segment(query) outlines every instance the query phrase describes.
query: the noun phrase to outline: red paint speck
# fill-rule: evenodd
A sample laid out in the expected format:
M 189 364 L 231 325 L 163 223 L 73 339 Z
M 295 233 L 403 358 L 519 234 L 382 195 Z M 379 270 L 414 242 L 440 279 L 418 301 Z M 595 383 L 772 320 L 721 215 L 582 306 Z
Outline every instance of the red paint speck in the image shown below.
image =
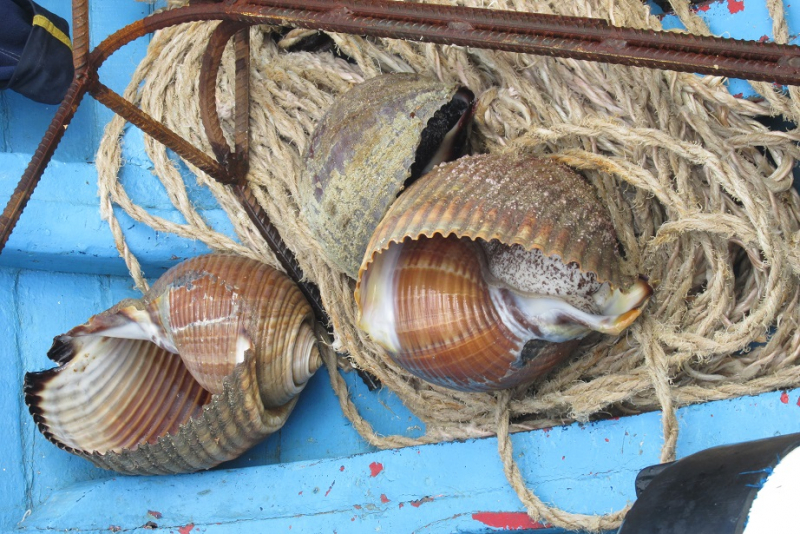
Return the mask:
M 434 501 L 433 497 L 427 496 L 421 499 L 409 502 L 413 507 L 418 508 L 423 504 L 425 503 Z
M 345 470 L 345 466 L 341 466 L 339 470 L 341 471 L 339 472 L 343 472 Z
M 390 500 L 385 494 L 381 494 L 380 499 L 382 503 L 386 503 L 390 502 Z
M 480 512 L 471 514 L 473 519 L 491 527 L 507 530 L 538 529 L 544 529 L 549 527 L 541 523 L 534 521 L 524 512 Z
M 163 514 L 157 511 L 149 510 L 147 511 L 148 515 L 156 519 L 161 519 L 163 516 Z
M 734 97 L 735 98 L 739 99 L 743 98 L 743 93 L 738 93 L 733 95 Z
M 727 0 L 728 9 L 731 14 L 735 14 L 736 13 L 744 10 L 744 0 Z
M 759 42 L 765 42 L 769 41 L 770 37 L 767 35 L 763 35 L 759 40 Z
M 372 462 L 369 466 L 370 470 L 370 476 L 372 477 L 376 477 L 384 468 L 384 466 L 380 463 L 376 462 Z
M 398 508 L 401 509 L 404 507 L 404 503 L 399 503 Z
M 788 393 L 784 391 L 785 392 L 782 392 L 780 397 L 780 401 L 785 404 L 788 404 L 789 400 L 789 398 Z
M 178 529 L 179 534 L 189 534 L 194 528 L 194 524 L 190 523 Z
M 605 442 L 609 442 L 609 438 L 605 438 Z
M 698 8 L 696 9 L 701 12 L 706 12 L 710 9 L 710 5 L 708 4 L 705 5 L 696 7 Z
M 565 460 L 565 456 L 561 456 L 563 457 L 560 459 Z
M 797 405 L 800 406 L 800 397 L 798 397 Z
M 354 505 L 354 508 L 358 510 L 361 510 L 362 508 L 362 506 L 360 505 Z
M 351 521 L 352 521 L 354 522 L 356 518 L 354 515 L 352 518 L 351 516 Z
M 324 495 L 326 498 L 329 495 L 335 483 L 335 481 L 333 481 L 331 485 Z
M 303 493 L 303 491 L 299 491 L 298 494 L 298 495 L 302 495 Z

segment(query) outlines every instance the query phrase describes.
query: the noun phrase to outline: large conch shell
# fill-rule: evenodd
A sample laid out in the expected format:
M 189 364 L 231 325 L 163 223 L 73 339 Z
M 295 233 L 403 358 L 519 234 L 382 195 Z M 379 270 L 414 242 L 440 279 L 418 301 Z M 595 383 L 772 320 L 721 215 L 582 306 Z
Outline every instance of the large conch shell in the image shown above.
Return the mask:
M 165 474 L 203 470 L 236 457 L 284 425 L 300 392 L 321 363 L 315 336 L 312 310 L 295 284 L 284 274 L 255 260 L 225 255 L 206 255 L 182 262 L 165 273 L 140 300 L 126 300 L 56 338 L 47 356 L 59 365 L 51 370 L 25 374 L 25 399 L 41 432 L 57 446 L 105 468 L 129 474 Z
M 469 90 L 413 74 L 390 74 L 376 77 L 359 84 L 337 99 L 315 129 L 303 156 L 305 166 L 298 184 L 299 203 L 302 207 L 302 214 L 330 261 L 349 276 L 355 279 L 367 244 L 376 226 L 401 190 L 438 163 L 461 156 L 468 135 L 474 104 L 474 96 Z
M 506 388 L 533 381 L 572 354 L 582 338 L 594 331 L 616 336 L 638 317 L 652 290 L 644 279 L 626 274 L 610 217 L 589 183 L 568 168 L 551 160 L 512 155 L 479 155 L 440 165 L 405 191 L 387 213 L 370 242 L 360 270 L 355 296 L 359 309 L 359 324 L 399 365 L 426 381 L 459 390 L 482 391 Z

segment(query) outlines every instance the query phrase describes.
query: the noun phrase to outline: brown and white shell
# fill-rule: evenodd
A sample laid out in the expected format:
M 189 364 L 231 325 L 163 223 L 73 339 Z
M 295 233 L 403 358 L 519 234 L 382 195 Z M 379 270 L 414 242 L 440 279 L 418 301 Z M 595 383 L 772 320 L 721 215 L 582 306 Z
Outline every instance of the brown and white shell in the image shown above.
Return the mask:
M 299 200 L 303 216 L 331 262 L 341 271 L 355 278 L 367 244 L 376 226 L 402 189 L 431 166 L 430 162 L 447 161 L 461 155 L 472 117 L 474 97 L 470 91 L 415 74 L 387 74 L 370 79 L 354 87 L 336 100 L 315 129 L 303 156 L 305 166 L 298 185 Z
M 533 381 L 572 354 L 581 339 L 593 331 L 616 335 L 637 319 L 652 290 L 645 280 L 626 273 L 610 216 L 587 181 L 567 167 L 548 159 L 509 154 L 466 157 L 441 165 L 412 185 L 391 207 L 371 239 L 360 270 L 356 293 L 360 326 L 404 368 L 429 382 L 460 390 L 481 391 L 506 388 Z
M 283 426 L 297 400 L 297 396 L 321 363 L 316 342 L 312 310 L 294 283 L 286 275 L 261 262 L 236 256 L 206 255 L 185 261 L 168 270 L 140 300 L 127 299 L 56 338 L 47 356 L 59 365 L 49 370 L 25 374 L 25 400 L 41 432 L 57 446 L 105 468 L 128 474 L 169 474 L 207 469 L 237 456 Z

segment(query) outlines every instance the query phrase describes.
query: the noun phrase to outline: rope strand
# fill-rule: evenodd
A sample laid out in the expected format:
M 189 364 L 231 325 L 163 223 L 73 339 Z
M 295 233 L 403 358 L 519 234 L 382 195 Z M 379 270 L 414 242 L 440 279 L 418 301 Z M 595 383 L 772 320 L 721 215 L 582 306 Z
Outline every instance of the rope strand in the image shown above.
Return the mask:
M 718 78 L 499 52 L 332 34 L 339 52 L 355 61 L 351 63 L 329 53 L 286 52 L 264 27 L 251 28 L 251 166 L 248 178 L 260 203 L 294 253 L 307 278 L 318 285 L 335 330 L 335 350 L 349 355 L 347 363 L 372 373 L 427 425 L 423 437 L 381 436 L 357 412 L 340 372 L 343 361 L 328 346 L 322 353 L 343 412 L 367 442 L 381 449 L 496 434 L 506 476 L 533 519 L 564 528 L 594 531 L 617 528 L 627 509 L 599 517 L 569 513 L 545 504 L 527 486 L 513 455 L 510 433 L 589 419 L 600 414 L 621 415 L 661 409 L 664 438 L 661 461 L 674 459 L 678 433 L 676 409 L 683 405 L 800 386 L 800 198 L 792 186 L 792 168 L 800 156 L 800 131 L 770 132 L 756 117 L 781 114 L 797 123 L 800 97 L 792 87 L 788 98 L 768 84 L 753 84 L 765 100 L 753 101 L 733 98 Z M 469 86 L 479 98 L 471 146 L 478 152 L 522 151 L 558 159 L 585 174 L 609 208 L 631 269 L 647 274 L 657 290 L 641 319 L 621 337 L 600 342 L 532 388 L 489 394 L 462 393 L 428 385 L 408 375 L 357 329 L 353 282 L 329 264 L 299 213 L 296 194 L 303 150 L 314 127 L 336 96 L 373 75 L 411 70 Z M 155 171 L 186 224 L 178 224 L 155 217 L 131 201 L 119 181 L 124 122 L 116 117 L 106 129 L 97 158 L 101 211 L 139 289 L 147 288 L 144 275 L 115 217 L 115 206 L 154 229 L 200 240 L 214 250 L 246 255 L 277 266 L 276 260 L 226 189 L 196 171 L 198 183 L 209 187 L 231 219 L 238 241 L 215 231 L 205 223 L 186 192 L 182 177 L 164 148 L 148 139 L 145 146 Z M 210 154 L 198 112 L 198 73 L 205 44 L 216 23 L 194 23 L 156 33 L 126 92 L 126 97 Z M 465 0 L 459 4 L 603 18 L 632 27 L 660 29 L 660 22 L 637 0 L 586 0 L 560 3 L 543 0 Z M 217 107 L 227 136 L 233 131 L 233 54 L 227 50 L 218 80 Z M 672 0 L 675 11 L 692 33 L 708 34 L 708 28 L 684 0 Z M 768 0 L 777 43 L 789 37 L 780 1 Z

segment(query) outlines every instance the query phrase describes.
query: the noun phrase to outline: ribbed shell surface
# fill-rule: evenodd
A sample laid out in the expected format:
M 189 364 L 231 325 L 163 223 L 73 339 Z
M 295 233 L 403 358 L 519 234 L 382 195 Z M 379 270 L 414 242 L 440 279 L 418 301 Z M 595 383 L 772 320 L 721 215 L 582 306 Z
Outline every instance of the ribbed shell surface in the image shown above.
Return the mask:
M 59 447 L 86 458 L 99 466 L 128 474 L 164 474 L 205 470 L 242 453 L 282 426 L 296 402 L 297 395 L 319 363 L 311 332 L 312 311 L 297 288 L 285 275 L 261 263 L 240 257 L 209 255 L 181 263 L 159 279 L 141 301 L 125 301 L 55 339 L 48 356 L 60 365 L 54 369 L 25 375 L 26 402 L 41 432 Z M 163 331 L 153 336 L 166 335 L 179 350 L 177 355 L 149 340 L 104 336 L 132 320 L 140 322 L 148 314 L 157 322 L 164 318 Z M 203 381 L 219 386 L 213 393 L 200 386 Z M 306 369 L 310 372 L 297 376 L 297 369 Z M 190 370 L 201 375 L 199 383 Z
M 623 272 L 616 236 L 609 214 L 588 182 L 569 168 L 548 159 L 509 154 L 469 156 L 438 166 L 415 182 L 394 203 L 375 231 L 362 262 L 361 271 L 365 269 L 376 253 L 407 238 L 416 239 L 421 236 L 450 235 L 488 241 L 495 239 L 507 245 L 519 244 L 527 250 L 540 249 L 548 256 L 558 255 L 565 263 L 576 262 L 583 271 L 596 273 L 599 282 L 609 281 L 613 287 L 629 287 L 636 278 Z
M 169 271 L 153 285 L 143 299 L 150 313 L 157 315 L 188 368 L 202 377 L 201 383 L 208 383 L 212 392 L 220 392 L 222 379 L 230 374 L 237 363 L 237 345 L 249 341 L 257 356 L 257 368 L 263 401 L 269 407 L 283 405 L 298 393 L 292 379 L 292 349 L 303 324 L 310 325 L 313 317 L 311 309 L 297 286 L 284 274 L 264 264 L 243 257 L 220 255 L 207 255 L 181 263 Z
M 567 355 L 574 347 L 573 343 L 549 344 L 528 362 L 519 359 L 525 341 L 513 334 L 500 319 L 490 297 L 475 250 L 470 244 L 456 238 L 437 238 L 433 240 L 424 239 L 405 243 L 394 270 L 396 333 L 402 350 L 391 356 L 401 365 L 415 375 L 435 384 L 466 391 L 480 391 L 511 387 L 543 374 Z
M 305 166 L 298 188 L 303 215 L 333 263 L 342 271 L 355 278 L 365 250 L 374 229 L 398 194 L 409 176 L 424 128 L 435 113 L 452 99 L 458 89 L 458 85 L 446 84 L 412 74 L 393 74 L 376 77 L 359 84 L 339 98 L 321 120 L 310 140 L 304 156 Z

